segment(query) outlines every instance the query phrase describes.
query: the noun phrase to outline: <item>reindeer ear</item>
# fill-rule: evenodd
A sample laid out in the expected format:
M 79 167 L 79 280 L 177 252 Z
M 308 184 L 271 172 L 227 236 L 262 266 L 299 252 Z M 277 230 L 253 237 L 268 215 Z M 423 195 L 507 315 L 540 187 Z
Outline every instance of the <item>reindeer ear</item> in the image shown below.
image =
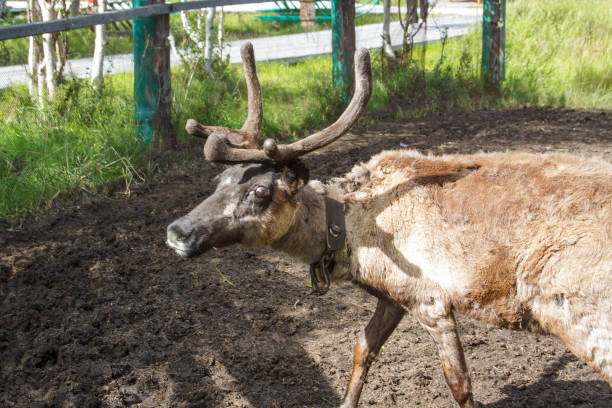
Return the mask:
M 296 193 L 308 182 L 309 178 L 309 170 L 306 164 L 303 160 L 298 158 L 284 163 L 282 171 L 282 178 L 283 180 L 289 188 L 292 194 Z

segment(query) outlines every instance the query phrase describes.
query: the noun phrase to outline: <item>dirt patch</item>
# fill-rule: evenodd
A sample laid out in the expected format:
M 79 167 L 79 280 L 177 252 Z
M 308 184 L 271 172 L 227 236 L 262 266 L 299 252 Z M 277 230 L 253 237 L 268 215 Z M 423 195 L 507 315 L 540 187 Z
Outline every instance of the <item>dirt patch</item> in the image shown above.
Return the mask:
M 336 287 L 323 298 L 310 297 L 294 308 L 294 301 L 305 294 L 306 267 L 266 250 L 254 251 L 232 248 L 210 252 L 198 259 L 181 260 L 165 246 L 165 227 L 209 194 L 220 166 L 196 159 L 182 169 L 163 174 L 125 197 L 100 198 L 49 216 L 29 220 L 19 229 L 0 224 L 0 407 L 327 407 L 339 405 L 352 368 L 352 345 L 374 309 L 374 298 L 351 286 Z M 564 151 L 586 156 L 598 155 L 612 162 L 612 112 L 532 108 L 515 110 L 459 111 L 398 122 L 369 116 L 342 142 L 309 157 L 313 177 L 325 180 L 343 173 L 380 150 L 406 146 L 430 153 L 518 150 L 539 152 Z M 487 407 L 612 407 L 612 391 L 606 382 L 552 337 L 490 328 L 470 320 L 460 319 L 460 330 L 477 400 Z M 392 335 L 370 372 L 360 405 L 380 407 L 453 406 L 432 341 L 409 316 Z

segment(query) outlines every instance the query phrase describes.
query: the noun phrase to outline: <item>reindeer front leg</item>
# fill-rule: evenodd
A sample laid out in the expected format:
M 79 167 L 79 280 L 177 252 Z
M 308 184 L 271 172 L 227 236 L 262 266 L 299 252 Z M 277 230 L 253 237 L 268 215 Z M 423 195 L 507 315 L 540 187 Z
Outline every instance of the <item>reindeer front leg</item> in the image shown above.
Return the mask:
M 365 329 L 361 333 L 358 341 L 354 348 L 353 365 L 353 369 L 350 382 L 347 390 L 342 408 L 356 408 L 369 367 L 384 343 L 400 322 L 405 312 L 403 308 L 392 302 L 383 298 L 379 298 L 375 312 Z
M 445 311 L 442 315 L 439 315 L 439 308 L 434 304 L 418 308 L 417 317 L 420 323 L 432 337 L 437 347 L 440 359 L 441 360 L 446 381 L 455 399 L 461 408 L 470 408 L 474 407 L 471 385 L 466 363 L 457 330 L 454 315 L 449 305 L 442 306 Z

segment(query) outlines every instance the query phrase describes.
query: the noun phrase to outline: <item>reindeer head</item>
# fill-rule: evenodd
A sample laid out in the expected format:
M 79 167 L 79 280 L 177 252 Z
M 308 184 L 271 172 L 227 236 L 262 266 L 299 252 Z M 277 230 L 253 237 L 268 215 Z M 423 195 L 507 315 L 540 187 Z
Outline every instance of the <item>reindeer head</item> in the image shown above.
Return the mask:
M 195 256 L 213 247 L 221 247 L 238 243 L 250 248 L 269 245 L 283 237 L 293 224 L 299 204 L 297 199 L 301 188 L 308 182 L 308 168 L 299 157 L 334 142 L 347 132 L 357 120 L 367 105 L 371 92 L 371 71 L 368 51 L 364 49 L 357 51 L 355 60 L 356 80 L 355 91 L 351 102 L 337 121 L 323 130 L 289 145 L 277 145 L 273 139 L 266 139 L 262 149 L 258 149 L 258 137 L 263 117 L 260 86 L 256 73 L 253 49 L 251 43 L 245 43 L 241 50 L 248 93 L 248 116 L 242 128 L 238 130 L 215 126 L 204 126 L 192 119 L 187 121 L 186 130 L 192 135 L 205 138 L 204 153 L 205 158 L 215 162 L 235 165 L 225 170 L 219 177 L 219 183 L 214 193 L 185 216 L 171 223 L 167 229 L 167 244 L 182 256 Z

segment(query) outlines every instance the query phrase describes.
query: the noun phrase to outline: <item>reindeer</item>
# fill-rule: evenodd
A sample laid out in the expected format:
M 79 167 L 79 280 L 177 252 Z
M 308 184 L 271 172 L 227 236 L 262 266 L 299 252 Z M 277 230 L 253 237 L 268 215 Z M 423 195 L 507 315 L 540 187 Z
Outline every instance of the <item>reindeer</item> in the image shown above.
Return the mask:
M 251 44 L 241 48 L 248 91 L 248 116 L 241 130 L 202 125 L 189 119 L 186 130 L 193 135 L 205 137 L 204 154 L 209 161 L 234 165 L 222 172 L 215 192 L 186 215 L 168 225 L 166 243 L 180 255 L 191 258 L 212 248 L 240 244 L 247 248 L 269 246 L 310 265 L 314 288 L 325 289 L 331 281 L 350 280 L 378 298 L 375 312 L 354 346 L 353 369 L 342 407 L 356 407 L 370 364 L 407 311 L 411 313 L 431 336 L 437 346 L 446 381 L 459 407 L 474 407 L 471 385 L 454 315 L 460 313 L 500 327 L 550 333 L 559 337 L 568 347 L 612 383 L 612 166 L 601 160 L 588 160 L 561 154 L 500 153 L 463 155 L 426 156 L 410 150 L 384 151 L 327 184 L 308 180 L 308 167 L 299 157 L 331 143 L 347 132 L 366 108 L 371 92 L 371 70 L 367 49 L 356 53 L 356 88 L 349 106 L 334 124 L 319 132 L 289 145 L 278 145 L 270 138 L 258 149 L 258 135 L 262 120 L 261 96 Z

